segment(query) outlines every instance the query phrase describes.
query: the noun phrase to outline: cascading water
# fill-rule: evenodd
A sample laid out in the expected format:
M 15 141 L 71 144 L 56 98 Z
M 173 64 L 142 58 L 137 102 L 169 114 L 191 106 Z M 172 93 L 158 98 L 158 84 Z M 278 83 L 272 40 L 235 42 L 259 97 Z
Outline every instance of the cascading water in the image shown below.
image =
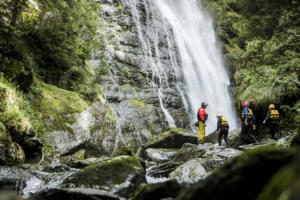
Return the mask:
M 211 18 L 207 15 L 197 0 L 132 0 L 132 11 L 135 23 L 137 27 L 139 40 L 141 41 L 143 52 L 147 59 L 147 63 L 150 64 L 153 85 L 156 85 L 160 99 L 161 106 L 170 126 L 175 126 L 174 121 L 168 111 L 164 106 L 162 99 L 166 98 L 166 94 L 161 93 L 161 89 L 169 86 L 168 78 L 171 70 L 174 78 L 177 80 L 177 88 L 182 98 L 191 120 L 191 125 L 196 119 L 196 113 L 202 102 L 207 102 L 209 106 L 207 109 L 209 116 L 207 124 L 207 131 L 212 132 L 216 126 L 216 114 L 220 113 L 228 119 L 231 129 L 236 128 L 238 125 L 234 106 L 230 95 L 229 86 L 229 80 L 225 69 L 222 62 L 222 57 L 217 44 Z M 163 34 L 168 47 L 168 51 L 161 52 L 159 45 Z M 162 66 L 161 57 L 167 57 L 170 59 L 169 72 Z M 142 5 L 145 13 L 141 14 L 137 8 Z M 142 26 L 141 19 L 143 16 L 145 22 Z M 159 25 L 155 24 L 153 20 L 160 21 Z

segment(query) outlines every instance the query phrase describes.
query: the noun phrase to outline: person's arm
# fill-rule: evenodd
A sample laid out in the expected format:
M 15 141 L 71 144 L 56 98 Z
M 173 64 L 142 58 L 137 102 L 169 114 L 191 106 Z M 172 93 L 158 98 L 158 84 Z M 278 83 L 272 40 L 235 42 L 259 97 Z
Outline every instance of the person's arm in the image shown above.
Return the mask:
M 243 110 L 245 118 L 244 121 L 245 125 L 248 126 L 248 109 L 246 108 Z
M 248 117 L 248 109 L 246 107 L 243 111 L 244 113 L 245 119 L 248 119 L 249 115 Z
M 252 115 L 252 119 L 254 124 L 256 124 L 256 119 L 254 115 Z
M 270 113 L 272 112 L 268 111 L 266 116 L 263 122 L 264 125 L 268 120 L 270 117 Z
M 215 131 L 220 131 L 221 127 L 221 119 L 218 119 L 217 124 L 217 130 Z

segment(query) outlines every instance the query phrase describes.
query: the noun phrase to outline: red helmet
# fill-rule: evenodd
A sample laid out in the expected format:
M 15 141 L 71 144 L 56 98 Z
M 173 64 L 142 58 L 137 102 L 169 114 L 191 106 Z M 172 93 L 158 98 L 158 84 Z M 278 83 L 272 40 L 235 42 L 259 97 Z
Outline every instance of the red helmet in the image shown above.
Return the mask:
M 242 105 L 244 107 L 249 107 L 249 103 L 247 102 L 243 102 Z

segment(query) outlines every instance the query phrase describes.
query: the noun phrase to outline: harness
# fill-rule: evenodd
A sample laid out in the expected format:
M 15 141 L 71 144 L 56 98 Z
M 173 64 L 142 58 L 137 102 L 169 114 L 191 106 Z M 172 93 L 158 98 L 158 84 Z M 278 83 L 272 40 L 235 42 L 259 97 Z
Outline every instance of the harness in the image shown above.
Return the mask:
M 253 117 L 253 112 L 250 108 L 246 108 L 248 112 L 248 119 L 252 119 Z M 241 114 L 242 119 L 246 118 L 245 117 L 244 109 Z

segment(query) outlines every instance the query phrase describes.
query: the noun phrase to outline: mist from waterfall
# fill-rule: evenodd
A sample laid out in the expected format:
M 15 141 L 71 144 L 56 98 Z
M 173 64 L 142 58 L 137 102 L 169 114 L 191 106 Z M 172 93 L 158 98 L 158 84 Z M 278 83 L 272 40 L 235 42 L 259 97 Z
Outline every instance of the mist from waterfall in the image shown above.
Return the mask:
M 196 121 L 196 114 L 203 101 L 208 103 L 207 111 L 209 115 L 206 127 L 208 134 L 216 129 L 216 114 L 221 113 L 229 122 L 231 130 L 238 127 L 236 113 L 230 93 L 229 86 L 229 79 L 222 61 L 222 55 L 218 46 L 213 27 L 213 22 L 211 18 L 199 4 L 198 0 L 131 0 L 134 18 L 142 48 L 148 64 L 152 71 L 150 79 L 156 84 L 162 109 L 165 114 L 170 126 L 174 126 L 174 121 L 166 108 L 164 107 L 163 100 L 167 96 L 160 91 L 168 86 L 168 77 L 170 74 L 162 65 L 161 57 L 168 57 L 171 63 L 167 66 L 177 81 L 177 87 L 186 109 L 190 117 L 191 125 Z M 159 44 L 162 39 L 162 34 L 169 50 L 161 52 Z M 145 10 L 144 16 L 138 10 L 142 6 Z M 160 24 L 155 24 L 154 19 L 160 22 Z

